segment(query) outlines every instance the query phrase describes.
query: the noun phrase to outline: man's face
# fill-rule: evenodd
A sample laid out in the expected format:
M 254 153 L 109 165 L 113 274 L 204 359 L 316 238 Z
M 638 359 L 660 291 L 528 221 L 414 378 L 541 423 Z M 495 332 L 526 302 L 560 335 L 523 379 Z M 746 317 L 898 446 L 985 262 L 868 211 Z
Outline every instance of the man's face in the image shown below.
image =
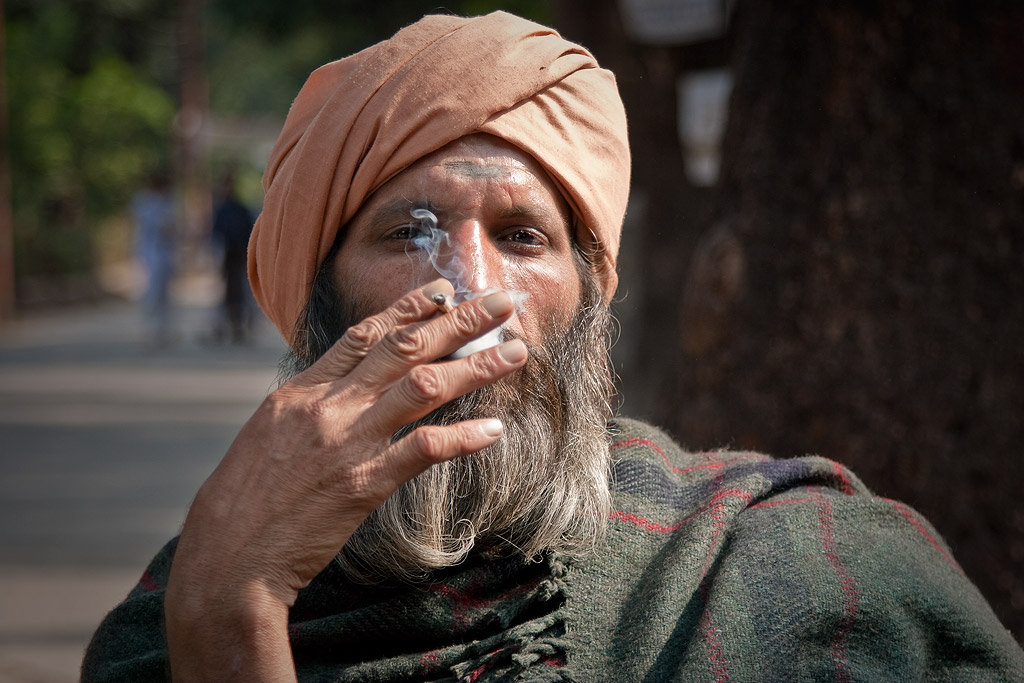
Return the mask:
M 573 246 L 568 206 L 539 163 L 513 146 L 485 134 L 463 138 L 420 160 L 377 190 L 349 223 L 337 255 L 317 276 L 307 309 L 300 362 L 283 367 L 299 371 L 315 360 L 350 325 L 385 308 L 409 290 L 437 278 L 437 271 L 414 241 L 424 230 L 411 211 L 428 208 L 448 238 L 437 257 L 444 268 L 457 258 L 463 267 L 456 291 L 482 292 L 497 288 L 529 294 L 524 306 L 505 327 L 531 350 L 527 364 L 513 375 L 453 400 L 403 431 L 425 424 L 448 424 L 481 417 L 502 417 L 503 437 L 480 452 L 435 465 L 399 489 L 367 518 L 338 555 L 339 565 L 355 579 L 416 578 L 463 560 L 472 548 L 497 548 L 531 557 L 546 550 L 572 553 L 594 547 L 603 535 L 609 507 L 607 423 L 613 386 L 607 355 L 609 320 L 597 281 Z
M 540 165 L 531 157 L 510 144 L 489 135 L 476 134 L 458 140 L 416 162 L 377 190 L 348 224 L 346 235 L 334 262 L 334 284 L 361 317 L 381 311 L 409 290 L 437 278 L 438 273 L 412 241 L 419 233 L 410 212 L 416 208 L 428 209 L 438 218 L 438 227 L 447 233 L 448 241 L 437 256 L 445 264 L 457 259 L 462 269 L 464 282 L 454 284 L 478 293 L 496 288 L 527 293 L 530 297 L 506 327 L 529 343 L 541 344 L 544 325 L 567 325 L 577 310 L 581 293 L 578 273 L 574 266 L 569 207 Z

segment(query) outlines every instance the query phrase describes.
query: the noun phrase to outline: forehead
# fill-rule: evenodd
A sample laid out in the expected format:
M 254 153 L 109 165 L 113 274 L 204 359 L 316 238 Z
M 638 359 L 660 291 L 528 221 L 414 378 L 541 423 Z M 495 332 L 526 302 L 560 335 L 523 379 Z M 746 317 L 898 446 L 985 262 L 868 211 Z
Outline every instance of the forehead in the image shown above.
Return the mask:
M 369 209 L 375 205 L 405 200 L 411 204 L 445 199 L 444 194 L 469 189 L 478 193 L 487 193 L 505 197 L 512 202 L 533 204 L 558 214 L 569 226 L 571 211 L 558 186 L 538 161 L 512 144 L 488 134 L 474 134 L 460 138 L 418 160 L 379 188 L 361 210 Z
M 496 177 L 501 175 L 500 168 L 519 169 L 534 176 L 539 180 L 553 186 L 550 178 L 538 161 L 514 145 L 500 138 L 488 134 L 478 133 L 461 137 L 416 161 L 399 175 L 435 167 L 442 167 L 454 171 L 460 171 L 485 177 Z

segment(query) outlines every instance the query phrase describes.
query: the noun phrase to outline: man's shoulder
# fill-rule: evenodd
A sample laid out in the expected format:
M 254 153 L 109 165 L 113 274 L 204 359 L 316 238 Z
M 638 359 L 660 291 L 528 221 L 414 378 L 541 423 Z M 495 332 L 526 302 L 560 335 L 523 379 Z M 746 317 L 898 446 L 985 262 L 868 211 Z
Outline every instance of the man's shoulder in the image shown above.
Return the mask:
M 871 494 L 856 476 L 837 462 L 818 456 L 778 458 L 755 451 L 720 449 L 693 451 L 686 449 L 662 429 L 638 420 L 617 417 L 611 424 L 611 446 L 614 493 L 625 500 L 653 502 L 664 508 L 685 512 L 730 498 L 748 506 L 788 492 L 811 487 L 848 495 Z
M 756 680 L 768 672 L 780 680 L 815 680 L 828 677 L 870 680 L 923 678 L 1004 680 L 1024 663 L 1021 652 L 961 569 L 936 531 L 909 506 L 871 494 L 851 473 L 833 461 L 820 457 L 777 458 L 744 451 L 687 452 L 661 430 L 632 420 L 617 420 L 613 430 L 613 507 L 609 521 L 607 547 L 570 576 L 569 617 L 582 648 L 593 651 L 600 665 L 616 672 L 615 680 L 704 678 L 727 670 L 735 679 Z M 614 616 L 603 621 L 590 615 L 605 613 Z

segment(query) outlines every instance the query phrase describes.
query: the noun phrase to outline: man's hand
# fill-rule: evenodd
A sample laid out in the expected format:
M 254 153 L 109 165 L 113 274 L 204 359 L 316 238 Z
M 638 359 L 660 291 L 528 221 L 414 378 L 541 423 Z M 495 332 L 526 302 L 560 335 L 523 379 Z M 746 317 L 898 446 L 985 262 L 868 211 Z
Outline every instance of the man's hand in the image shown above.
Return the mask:
M 168 640 L 174 681 L 295 680 L 287 635 L 287 611 L 299 592 L 332 560 L 361 522 L 402 484 L 435 463 L 479 451 L 500 437 L 501 423 L 494 419 L 468 421 L 456 425 L 422 427 L 392 444 L 395 431 L 456 397 L 504 377 L 526 363 L 526 346 L 517 339 L 459 360 L 434 363 L 512 316 L 512 300 L 502 292 L 464 303 L 449 314 L 440 315 L 431 295 L 452 292 L 448 281 L 439 280 L 402 298 L 388 309 L 355 325 L 316 363 L 269 396 L 238 435 L 220 464 L 197 494 L 184 525 L 171 572 L 165 603 Z

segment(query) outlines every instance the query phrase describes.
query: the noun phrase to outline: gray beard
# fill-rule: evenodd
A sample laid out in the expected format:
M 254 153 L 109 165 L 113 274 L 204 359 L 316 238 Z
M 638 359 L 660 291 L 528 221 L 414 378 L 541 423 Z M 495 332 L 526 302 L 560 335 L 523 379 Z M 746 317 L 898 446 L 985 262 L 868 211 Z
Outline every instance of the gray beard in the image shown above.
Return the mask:
M 423 424 L 445 425 L 480 417 L 499 417 L 505 425 L 500 440 L 475 454 L 435 465 L 402 486 L 364 521 L 337 556 L 337 562 L 354 581 L 371 582 L 391 579 L 422 580 L 432 571 L 462 562 L 474 547 L 501 554 L 519 554 L 529 560 L 548 550 L 572 556 L 584 554 L 603 542 L 610 506 L 610 466 L 608 424 L 613 385 L 608 353 L 610 316 L 595 288 L 586 288 L 585 300 L 569 327 L 548 323 L 543 347 L 528 345 L 530 353 L 526 366 L 509 377 L 454 400 L 395 434 L 396 440 Z M 290 374 L 308 364 L 295 355 L 282 361 L 282 371 Z M 360 320 L 353 311 L 342 319 Z

